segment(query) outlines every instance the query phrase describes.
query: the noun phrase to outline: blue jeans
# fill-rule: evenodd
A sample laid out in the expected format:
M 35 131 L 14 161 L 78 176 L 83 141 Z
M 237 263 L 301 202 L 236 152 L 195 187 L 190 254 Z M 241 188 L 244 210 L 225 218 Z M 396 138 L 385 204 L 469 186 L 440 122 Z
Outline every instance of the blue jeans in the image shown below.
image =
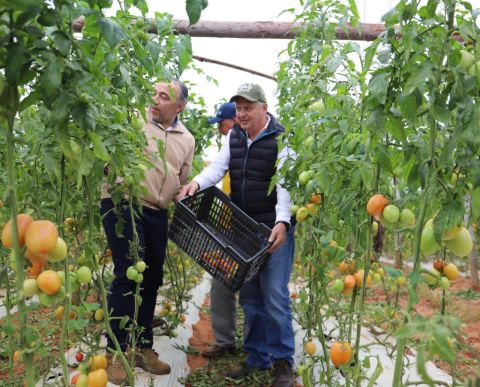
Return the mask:
M 134 300 L 132 296 L 135 291 L 136 283 L 126 278 L 126 272 L 129 266 L 134 264 L 129 252 L 130 243 L 133 239 L 133 232 L 128 203 L 122 203 L 119 207 L 119 216 L 111 209 L 115 207 L 111 199 L 102 199 L 101 208 L 102 220 L 108 243 L 112 252 L 112 258 L 114 266 L 114 278 L 110 287 L 107 302 L 108 309 L 111 313 L 110 325 L 123 351 L 127 349 L 129 338 L 128 324 L 124 329 L 120 329 L 120 317 L 127 316 L 133 320 L 134 312 Z M 153 340 L 152 324 L 158 289 L 163 284 L 163 266 L 167 241 L 168 222 L 166 210 L 155 210 L 143 206 L 141 213 L 135 216 L 135 226 L 138 234 L 140 246 L 138 253 L 141 259 L 145 261 L 147 268 L 143 273 L 144 279 L 141 285 L 140 296 L 143 298 L 138 310 L 137 322 L 141 333 L 137 340 L 138 348 L 152 348 Z M 124 220 L 122 237 L 117 236 L 114 229 L 120 217 Z M 109 348 L 115 348 L 112 340 L 107 336 L 107 344 Z
M 247 365 L 258 368 L 269 368 L 275 360 L 284 359 L 293 367 L 293 357 L 295 349 L 291 307 L 288 286 L 294 255 L 294 227 L 290 227 L 283 245 L 272 253 L 266 268 L 240 289 L 240 304 L 244 311 L 245 327 L 244 348 L 247 353 Z

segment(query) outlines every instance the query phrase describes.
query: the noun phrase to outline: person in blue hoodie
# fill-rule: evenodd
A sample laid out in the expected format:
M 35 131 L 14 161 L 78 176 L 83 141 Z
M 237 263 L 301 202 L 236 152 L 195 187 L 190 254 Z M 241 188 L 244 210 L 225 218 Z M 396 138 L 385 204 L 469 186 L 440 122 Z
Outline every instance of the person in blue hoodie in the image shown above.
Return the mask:
M 294 157 L 293 153 L 287 146 L 279 150 L 278 139 L 284 132 L 284 128 L 268 110 L 265 94 L 262 88 L 257 84 L 247 83 L 240 86 L 236 94 L 229 100 L 236 103 L 236 116 L 238 123 L 231 129 L 223 146 L 214 161 L 181 190 L 180 197 L 193 194 L 200 188 L 206 188 L 219 182 L 228 170 L 231 180 L 231 200 L 257 222 L 266 224 L 272 230 L 269 238 L 271 255 L 266 268 L 240 289 L 240 304 L 243 308 L 245 317 L 244 348 L 247 354 L 246 362 L 239 367 L 228 372 L 227 376 L 236 379 L 243 378 L 255 369 L 269 370 L 273 366 L 275 373 L 274 387 L 293 387 L 295 380 L 293 372 L 294 337 L 288 285 L 294 256 L 294 233 L 290 210 L 293 204 L 289 193 L 282 185 L 280 180 L 269 194 L 270 181 L 287 157 Z

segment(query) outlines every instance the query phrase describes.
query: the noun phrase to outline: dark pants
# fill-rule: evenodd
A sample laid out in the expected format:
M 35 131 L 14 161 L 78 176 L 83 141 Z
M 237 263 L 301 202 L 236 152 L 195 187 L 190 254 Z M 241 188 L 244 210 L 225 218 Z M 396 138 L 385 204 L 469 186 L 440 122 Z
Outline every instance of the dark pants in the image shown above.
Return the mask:
M 108 309 L 111 313 L 110 325 L 124 352 L 129 341 L 127 328 L 129 324 L 123 329 L 120 328 L 120 318 L 127 315 L 132 321 L 134 314 L 134 300 L 133 295 L 135 291 L 136 283 L 126 278 L 126 272 L 129 266 L 133 265 L 133 258 L 129 253 L 130 243 L 133 239 L 132 224 L 128 204 L 122 203 L 118 215 L 113 211 L 114 205 L 111 199 L 101 199 L 101 212 L 107 240 L 111 250 L 114 267 L 114 278 L 110 287 L 107 299 Z M 163 266 L 167 241 L 168 222 L 166 210 L 154 210 L 144 206 L 140 214 L 135 215 L 135 226 L 139 237 L 140 249 L 138 253 L 141 259 L 145 261 L 147 268 L 143 274 L 144 279 L 141 285 L 140 295 L 142 299 L 138 311 L 137 321 L 140 332 L 137 342 L 138 348 L 152 348 L 153 340 L 152 324 L 158 289 L 163 284 Z M 117 237 L 114 231 L 120 216 L 124 221 L 122 233 L 123 237 Z M 112 341 L 108 336 L 107 342 L 108 348 L 115 348 Z

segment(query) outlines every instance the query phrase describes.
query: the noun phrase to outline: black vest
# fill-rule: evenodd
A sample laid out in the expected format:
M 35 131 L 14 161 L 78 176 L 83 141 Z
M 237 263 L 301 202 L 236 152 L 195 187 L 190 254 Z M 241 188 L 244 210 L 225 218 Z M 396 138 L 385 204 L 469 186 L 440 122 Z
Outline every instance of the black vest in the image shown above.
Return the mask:
M 274 227 L 276 216 L 275 206 L 277 201 L 276 186 L 268 196 L 268 190 L 272 177 L 276 172 L 276 162 L 278 157 L 277 136 L 284 132 L 284 128 L 276 120 L 271 114 L 268 128 L 258 136 L 248 148 L 246 133 L 237 123 L 230 132 L 230 160 L 229 167 L 231 182 L 231 200 L 256 221 L 265 224 L 270 227 Z

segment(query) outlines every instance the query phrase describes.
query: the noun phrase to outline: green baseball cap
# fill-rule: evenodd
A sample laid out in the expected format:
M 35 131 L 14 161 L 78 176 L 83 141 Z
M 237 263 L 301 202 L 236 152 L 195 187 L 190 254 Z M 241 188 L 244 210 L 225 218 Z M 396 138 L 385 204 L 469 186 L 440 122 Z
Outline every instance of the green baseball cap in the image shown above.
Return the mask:
M 245 83 L 240 86 L 237 91 L 237 94 L 231 97 L 230 102 L 234 102 L 240 97 L 245 99 L 251 102 L 259 102 L 266 103 L 266 99 L 264 90 L 257 84 L 249 83 Z

